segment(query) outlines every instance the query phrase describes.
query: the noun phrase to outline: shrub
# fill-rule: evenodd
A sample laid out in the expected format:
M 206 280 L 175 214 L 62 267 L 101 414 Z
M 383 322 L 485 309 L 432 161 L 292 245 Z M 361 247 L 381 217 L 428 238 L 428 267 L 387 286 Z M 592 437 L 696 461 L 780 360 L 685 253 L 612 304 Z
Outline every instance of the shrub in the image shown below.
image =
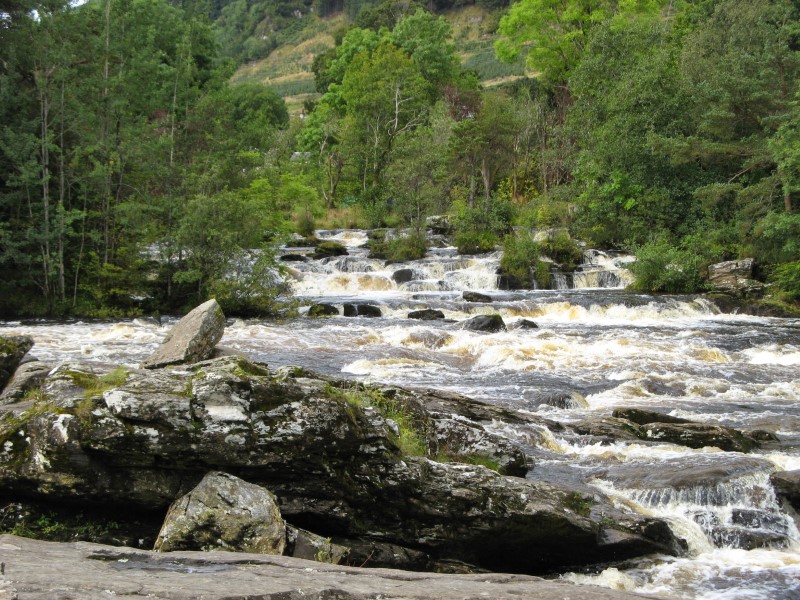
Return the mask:
M 775 268 L 770 277 L 771 282 L 775 285 L 780 295 L 787 300 L 800 301 L 800 261 L 796 261 L 779 265 Z
M 539 276 L 539 263 L 544 264 L 539 259 L 539 245 L 528 236 L 509 235 L 504 238 L 503 245 L 503 254 L 500 263 L 502 273 L 513 278 L 520 288 L 532 288 L 534 283 L 534 269 Z M 549 270 L 548 268 L 547 282 L 549 285 Z
M 559 231 L 554 238 L 546 240 L 540 244 L 541 253 L 549 257 L 562 266 L 565 271 L 574 271 L 578 264 L 582 263 L 583 257 L 583 252 L 576 242 L 572 239 L 566 231 Z
M 497 236 L 491 232 L 483 232 L 471 231 L 469 232 L 460 232 L 455 235 L 454 239 L 454 243 L 460 254 L 479 254 L 493 251 L 498 241 Z
M 635 277 L 633 288 L 639 290 L 653 292 L 680 293 L 694 293 L 704 290 L 704 283 L 700 275 L 700 269 L 703 265 L 702 258 L 692 251 L 674 246 L 664 239 L 658 239 L 634 249 L 638 260 L 630 267 Z
M 419 259 L 424 257 L 427 252 L 427 241 L 423 232 L 414 232 L 413 233 L 402 236 L 385 243 L 384 250 L 384 255 L 386 259 L 400 262 Z

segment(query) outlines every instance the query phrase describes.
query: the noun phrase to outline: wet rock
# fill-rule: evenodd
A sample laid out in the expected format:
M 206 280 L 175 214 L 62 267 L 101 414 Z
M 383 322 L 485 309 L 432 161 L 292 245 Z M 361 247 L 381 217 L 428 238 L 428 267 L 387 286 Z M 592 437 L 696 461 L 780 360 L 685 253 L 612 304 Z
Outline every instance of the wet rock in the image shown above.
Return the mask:
M 280 256 L 279 260 L 286 262 L 307 262 L 308 258 L 304 255 L 300 254 L 291 253 Z
M 800 470 L 794 470 L 792 471 L 780 471 L 772 474 L 770 480 L 777 496 L 786 501 L 795 510 L 800 512 Z
M 595 437 L 605 442 L 613 442 L 619 440 L 639 440 L 642 436 L 642 432 L 640 426 L 628 420 L 619 418 L 618 417 L 592 417 L 571 425 L 572 430 L 581 435 L 587 435 Z
M 337 307 L 331 304 L 323 303 L 315 303 L 309 308 L 308 315 L 309 317 L 314 318 L 330 316 L 339 316 L 339 311 Z
M 0 391 L 4 388 L 15 372 L 24 357 L 34 344 L 32 337 L 25 335 L 20 336 L 0 336 Z
M 715 264 L 708 266 L 708 282 L 716 289 L 741 296 L 750 296 L 763 290 L 764 285 L 753 279 L 755 261 L 751 257 L 742 260 L 730 261 Z
M 519 319 L 511 324 L 508 328 L 512 330 L 519 329 L 525 330 L 532 329 L 538 329 L 539 327 L 534 321 L 527 319 Z
M 463 299 L 468 302 L 481 303 L 489 303 L 493 302 L 492 297 L 488 295 L 473 291 L 463 291 L 462 294 Z
M 522 575 L 495 574 L 453 575 L 358 568 L 312 562 L 289 557 L 212 551 L 200 554 L 195 552 L 156 553 L 133 549 L 76 542 L 59 544 L 5 535 L 0 535 L 0 552 L 6 567 L 0 594 L 8 592 L 9 600 L 19 595 L 26 600 L 50 600 L 55 597 L 94 599 L 113 597 L 123 598 L 142 597 L 178 600 L 242 600 L 246 598 L 269 600 L 294 600 L 302 598 L 365 600 L 379 598 L 413 598 L 419 600 L 461 600 L 468 598 L 562 600 L 567 597 L 585 600 L 618 600 L 644 598 L 639 595 L 592 586 L 583 586 Z
M 401 411 L 405 435 L 419 435 L 425 456 L 437 455 L 437 432 L 459 431 L 459 452 L 476 451 L 521 474 L 521 455 L 507 442 L 487 430 L 488 424 L 507 415 L 511 423 L 528 417 L 451 394 L 386 388 L 368 388 L 294 369 L 274 373 L 262 365 L 231 357 L 200 362 L 180 370 L 131 371 L 122 385 L 87 398 L 75 381 L 75 367 L 54 372 L 43 385 L 44 398 L 38 408 L 0 423 L 0 450 L 0 485 L 7 497 L 24 496 L 60 505 L 115 506 L 124 520 L 127 509 L 162 510 L 193 489 L 209 471 L 223 471 L 274 492 L 284 520 L 341 544 L 344 540 L 388 544 L 426 554 L 426 562 L 456 561 L 484 569 L 536 573 L 574 565 L 623 560 L 646 552 L 679 552 L 677 540 L 651 536 L 658 520 L 618 511 L 601 493 L 576 503 L 573 491 L 562 484 L 507 477 L 481 465 L 442 463 L 401 450 L 400 424 L 389 416 Z M 248 533 L 240 526 L 241 536 L 197 535 L 205 545 L 220 539 L 230 548 Z M 601 515 L 627 535 L 611 535 Z M 474 417 L 476 423 L 453 423 Z
M 359 316 L 366 317 L 382 317 L 382 310 L 377 306 L 366 304 L 357 304 L 345 303 L 343 306 L 343 315 L 346 317 L 355 317 Z
M 21 400 L 27 391 L 38 387 L 43 383 L 48 374 L 52 370 L 52 365 L 37 361 L 31 361 L 20 365 L 17 369 L 0 396 L 0 404 L 15 402 Z
M 644 425 L 652 423 L 671 423 L 675 424 L 686 423 L 693 423 L 690 420 L 672 416 L 660 412 L 637 408 L 620 408 L 613 411 L 612 416 L 616 418 L 625 419 L 639 425 Z
M 480 425 L 451 418 L 438 418 L 431 421 L 430 434 L 434 441 L 435 456 L 443 460 L 485 465 L 503 474 L 525 477 L 530 467 L 523 452 L 506 440 L 488 432 Z
M 414 311 L 409 312 L 407 316 L 409 319 L 426 320 L 433 320 L 444 319 L 445 317 L 444 313 L 440 310 L 434 309 L 424 309 L 420 310 Z
M 478 315 L 480 316 L 473 317 L 464 322 L 462 328 L 466 330 L 493 333 L 506 330 L 506 326 L 501 316 L 499 315 Z
M 722 426 L 697 423 L 649 423 L 642 426 L 642 439 L 652 440 L 671 443 L 697 449 L 707 447 L 716 447 L 724 451 L 737 452 L 748 452 L 759 447 L 758 442 L 740 431 Z
M 169 510 L 154 547 L 155 551 L 168 552 L 178 550 L 208 550 L 213 549 L 248 552 L 263 554 L 282 554 L 286 543 L 286 528 L 274 495 L 267 490 L 222 472 L 213 472 L 206 475 L 192 491 L 175 501 Z
M 286 544 L 284 550 L 284 555 L 296 558 L 332 564 L 341 564 L 350 556 L 350 548 L 339 544 L 332 543 L 330 539 L 286 524 Z
M 395 271 L 392 276 L 393 281 L 399 285 L 414 280 L 415 274 L 413 270 L 409 268 L 404 268 Z
M 512 275 L 498 271 L 498 289 L 507 291 L 525 289 L 525 287 L 519 279 Z
M 536 399 L 540 404 L 544 404 L 558 408 L 568 410 L 583 408 L 588 408 L 588 403 L 583 395 L 575 391 L 567 392 L 555 392 Z
M 173 327 L 157 350 L 149 357 L 142 362 L 141 367 L 151 369 L 171 365 L 197 362 L 210 358 L 216 345 L 223 336 L 225 324 L 225 317 L 217 301 L 213 299 L 198 306 L 185 316 Z

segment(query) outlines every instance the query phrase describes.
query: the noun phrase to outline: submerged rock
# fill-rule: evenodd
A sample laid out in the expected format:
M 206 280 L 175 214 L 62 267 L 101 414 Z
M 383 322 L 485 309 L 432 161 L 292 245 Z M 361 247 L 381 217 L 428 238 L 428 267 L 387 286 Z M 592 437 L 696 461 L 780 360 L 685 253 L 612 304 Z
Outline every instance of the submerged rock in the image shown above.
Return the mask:
M 225 317 L 220 306 L 216 300 L 212 299 L 198 306 L 181 319 L 168 334 L 158 349 L 141 363 L 141 367 L 151 369 L 170 365 L 199 362 L 211 357 L 215 347 L 224 334 Z
M 175 501 L 169 510 L 154 547 L 156 551 L 168 552 L 178 550 L 206 550 L 215 549 L 263 554 L 282 554 L 286 544 L 286 528 L 275 497 L 267 490 L 225 473 L 212 472 L 207 474 L 192 491 Z
M 511 324 L 508 329 L 520 329 L 524 330 L 531 329 L 538 329 L 539 327 L 534 321 L 527 319 L 519 319 Z

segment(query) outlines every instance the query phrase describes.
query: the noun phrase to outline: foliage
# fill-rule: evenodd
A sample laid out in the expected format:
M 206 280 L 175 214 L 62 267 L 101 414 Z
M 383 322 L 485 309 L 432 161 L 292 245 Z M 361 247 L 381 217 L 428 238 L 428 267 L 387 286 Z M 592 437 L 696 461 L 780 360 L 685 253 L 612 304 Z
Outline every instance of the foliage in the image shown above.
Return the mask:
M 578 244 L 572 239 L 567 231 L 563 230 L 559 230 L 555 234 L 539 244 L 539 249 L 542 254 L 550 258 L 560 265 L 564 271 L 574 271 L 575 267 L 583 261 L 583 252 Z
M 753 235 L 752 247 L 755 257 L 767 263 L 780 263 L 800 260 L 800 213 L 770 212 L 755 225 Z
M 382 416 L 396 425 L 397 429 L 392 435 L 402 455 L 409 456 L 424 456 L 429 452 L 425 434 L 414 415 L 402 401 L 388 397 L 379 390 L 372 388 L 360 386 L 351 389 L 335 387 L 328 384 L 325 391 L 329 397 L 343 400 L 352 406 L 360 409 L 371 408 L 377 409 Z
M 526 235 L 509 234 L 503 239 L 503 254 L 500 264 L 501 270 L 505 275 L 513 277 L 519 287 L 529 289 L 534 287 L 534 282 L 543 283 L 538 281 L 538 272 L 536 268 L 539 262 L 540 252 L 539 245 Z
M 679 293 L 694 293 L 702 290 L 704 284 L 700 275 L 700 270 L 703 266 L 701 257 L 691 250 L 673 245 L 664 237 L 655 239 L 651 242 L 635 248 L 636 260 L 630 267 L 635 277 L 634 287 L 639 290 L 654 292 Z
M 800 261 L 796 261 L 782 264 L 775 268 L 770 277 L 771 282 L 774 284 L 778 291 L 780 296 L 786 299 L 794 301 L 800 301 Z
M 413 231 L 395 238 L 385 243 L 384 255 L 386 259 L 393 261 L 402 262 L 420 259 L 426 255 L 427 251 L 427 241 L 424 232 L 417 231 Z

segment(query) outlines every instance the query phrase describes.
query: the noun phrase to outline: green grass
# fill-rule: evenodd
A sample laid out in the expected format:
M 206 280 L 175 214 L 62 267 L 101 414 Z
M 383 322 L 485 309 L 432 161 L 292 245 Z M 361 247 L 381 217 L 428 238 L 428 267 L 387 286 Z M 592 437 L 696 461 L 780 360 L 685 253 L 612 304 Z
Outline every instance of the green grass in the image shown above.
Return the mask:
M 428 446 L 426 442 L 424 433 L 415 421 L 413 415 L 403 403 L 397 400 L 387 397 L 378 390 L 360 386 L 348 389 L 327 385 L 326 392 L 329 397 L 345 401 L 348 405 L 363 410 L 367 408 L 372 408 L 378 411 L 385 419 L 393 421 L 397 426 L 400 435 L 392 435 L 393 440 L 403 456 L 426 456 L 428 452 Z

